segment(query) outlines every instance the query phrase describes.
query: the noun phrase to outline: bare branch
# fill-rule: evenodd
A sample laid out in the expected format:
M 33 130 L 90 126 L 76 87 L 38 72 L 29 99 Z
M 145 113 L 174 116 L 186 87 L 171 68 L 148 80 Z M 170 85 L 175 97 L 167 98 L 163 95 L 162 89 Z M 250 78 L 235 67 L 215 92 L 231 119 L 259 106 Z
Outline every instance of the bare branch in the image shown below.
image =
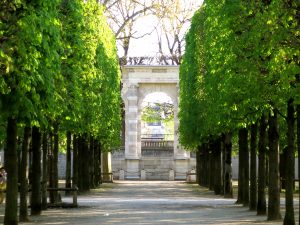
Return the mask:
M 171 56 L 159 55 L 161 56 L 155 56 L 157 57 L 151 56 L 132 57 L 130 57 L 126 58 L 126 64 L 129 65 L 171 65 L 179 65 L 176 63 L 180 61 L 180 59 L 173 55 Z M 120 59 L 123 60 L 124 60 L 124 58 Z
M 142 13 L 144 13 L 152 8 L 152 6 L 148 6 L 150 7 L 147 7 L 143 9 L 137 11 L 131 15 L 127 17 L 124 21 L 124 22 L 119 28 L 116 32 L 115 35 L 118 36 L 119 36 L 120 33 L 129 22 L 129 21 L 134 19 L 137 16 Z
M 111 1 L 109 0 L 105 0 L 101 3 L 105 6 L 105 11 L 107 11 L 111 9 L 119 0 L 115 0 L 110 4 L 109 5 L 107 4 Z
M 149 32 L 147 32 L 139 36 L 133 36 L 138 32 L 135 32 L 130 35 L 125 36 L 121 37 L 118 37 L 115 39 L 120 40 L 129 38 L 138 39 L 144 38 L 144 37 L 152 34 L 156 29 L 156 27 L 154 27 L 154 29 Z
M 168 65 L 173 64 L 179 64 L 185 47 L 184 38 L 191 17 L 197 8 L 194 0 L 143 0 L 100 0 L 106 7 L 106 13 L 111 26 L 115 33 L 119 46 L 123 55 L 122 60 L 123 64 L 140 64 L 151 63 Z M 148 57 L 142 58 L 127 58 L 128 51 L 135 52 L 130 50 L 131 39 L 140 39 L 152 34 L 156 30 L 157 36 L 157 43 L 158 47 L 157 52 L 157 56 L 155 60 Z M 138 29 L 136 26 L 138 19 L 152 15 L 157 24 L 153 24 L 153 27 L 147 30 L 143 29 Z

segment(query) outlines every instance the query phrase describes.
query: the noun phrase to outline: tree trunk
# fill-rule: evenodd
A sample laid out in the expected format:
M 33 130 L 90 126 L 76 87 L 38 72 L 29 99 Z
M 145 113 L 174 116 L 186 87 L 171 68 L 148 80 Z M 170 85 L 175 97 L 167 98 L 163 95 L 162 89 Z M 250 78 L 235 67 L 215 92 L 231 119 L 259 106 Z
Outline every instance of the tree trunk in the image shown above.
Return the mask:
M 221 175 L 221 186 L 222 184 L 221 193 L 219 194 L 224 195 L 224 186 L 225 170 L 225 143 L 224 134 L 222 134 L 220 138 L 221 140 L 221 149 L 222 159 L 221 172 L 222 170 Z
M 98 148 L 98 142 L 95 138 L 93 147 L 94 149 L 94 157 L 93 155 L 94 159 L 94 163 L 93 167 L 94 165 L 93 171 L 94 169 L 94 178 L 93 182 L 95 186 L 95 188 L 99 187 L 98 174 L 99 167 Z
M 280 182 L 279 175 L 279 136 L 278 117 L 278 113 L 276 109 L 273 110 L 273 115 L 270 114 L 269 119 L 269 188 L 268 211 L 268 220 L 276 220 L 281 219 L 280 208 L 280 195 L 279 180 Z
M 58 163 L 59 145 L 59 136 L 58 125 L 56 125 L 58 124 L 54 125 L 54 140 L 53 157 L 53 182 L 54 188 L 58 188 Z M 53 193 L 55 197 L 55 202 L 59 202 L 60 200 L 58 194 L 58 192 L 53 192 Z
M 269 177 L 269 156 L 270 155 L 266 154 L 266 163 L 265 161 L 266 170 L 265 175 L 266 173 L 266 177 Z M 269 184 L 269 179 L 266 179 L 266 185 L 268 188 Z
M 243 186 L 242 184 L 243 192 L 243 204 L 244 206 L 248 206 L 249 204 L 249 158 L 248 139 L 248 129 L 244 128 L 242 132 L 243 134 L 243 146 L 242 148 L 244 152 L 243 153 L 243 166 Z
M 251 156 L 250 163 L 250 196 L 249 209 L 252 210 L 256 210 L 257 204 L 257 184 L 256 165 L 256 161 L 257 153 L 256 155 L 257 147 L 257 123 L 256 123 L 251 126 L 251 130 L 250 149 Z
M 203 173 L 203 186 L 205 187 L 209 187 L 209 180 L 210 176 L 209 169 L 209 151 L 207 145 L 209 144 L 204 144 L 203 153 L 204 159 L 203 164 L 204 162 L 203 166 L 204 164 Z
M 42 168 L 42 209 L 45 210 L 47 209 L 47 193 L 48 175 L 48 135 L 46 131 L 43 133 L 42 142 L 42 159 L 43 157 L 42 163 L 43 161 Z
M 20 183 L 21 165 L 21 158 L 23 143 L 21 136 L 18 136 L 17 139 L 17 152 L 18 168 L 18 183 Z M 23 135 L 24 137 L 24 134 Z
M 98 144 L 99 152 L 99 179 L 101 185 L 103 181 L 102 178 L 102 146 L 100 140 L 99 142 L 99 146 Z
M 49 187 L 53 187 L 54 186 L 53 173 L 53 168 L 54 162 L 53 164 L 54 156 L 53 157 L 54 147 L 53 134 L 52 131 L 49 135 L 49 141 L 50 139 L 49 147 L 48 164 L 48 173 L 49 183 Z M 50 203 L 54 203 L 55 201 L 54 197 L 53 192 L 50 192 L 49 195 Z
M 67 188 L 71 188 L 72 185 L 71 180 L 71 142 L 72 136 L 70 131 L 68 131 L 67 134 L 67 144 L 66 161 L 66 180 L 65 187 Z M 68 194 L 70 193 L 66 191 L 66 194 Z
M 224 181 L 224 197 L 227 198 L 233 198 L 232 179 L 232 161 L 231 157 L 232 153 L 232 141 L 231 143 L 232 135 L 228 133 L 225 136 L 225 141 L 224 139 L 225 147 L 225 156 Z
M 90 189 L 90 184 L 89 161 L 85 159 L 89 159 L 89 152 L 87 140 L 87 136 L 86 134 L 82 136 L 81 136 L 79 140 L 78 153 L 78 187 L 80 191 L 89 191 Z
M 73 187 L 78 187 L 78 138 L 75 134 L 74 136 L 73 139 L 73 175 L 72 179 Z
M 83 153 L 84 144 L 83 146 L 83 138 L 81 134 L 78 138 L 78 158 L 77 156 L 78 164 L 78 171 L 77 182 L 79 190 L 79 191 L 83 191 L 83 174 L 82 170 L 83 166 Z
M 89 160 L 85 160 L 88 159 L 89 159 L 89 155 L 90 155 L 89 151 L 88 138 L 88 134 L 84 135 L 83 146 L 83 158 L 81 159 L 84 159 L 82 163 L 82 175 L 83 173 L 82 182 L 83 186 L 82 187 L 82 191 L 89 191 L 90 189 L 90 170 L 89 172 L 90 167 L 89 164 L 90 164 Z
M 94 171 L 95 175 L 94 180 L 95 187 L 99 187 L 101 183 L 101 160 L 100 162 L 101 157 L 100 148 L 100 144 L 98 140 L 95 140 L 94 143 Z
M 267 132 L 266 134 L 267 124 L 265 115 L 262 115 L 260 120 L 259 131 L 258 153 L 258 187 L 257 208 L 257 214 L 260 215 L 265 215 L 266 213 L 266 195 L 265 191 L 266 187 L 266 159 L 266 140 Z
M 297 147 L 298 159 L 298 187 L 299 185 L 298 193 L 300 193 L 300 106 L 299 101 L 296 105 L 296 123 L 297 135 L 296 133 L 297 138 L 296 143 Z M 300 75 L 299 73 L 295 76 L 296 78 L 296 82 L 299 86 L 300 82 Z M 300 11 L 300 9 L 298 6 L 296 12 L 296 14 L 299 22 Z M 300 225 L 300 210 L 298 210 L 298 221 Z M 299 196 L 299 209 L 300 207 L 300 194 Z M 298 29 L 300 24 L 298 21 Z M 298 89 L 299 91 L 299 87 L 298 85 Z M 299 62 L 298 65 L 299 67 Z
M 52 167 L 51 165 L 52 169 L 50 176 L 53 178 L 51 178 L 52 182 L 51 184 L 51 188 L 58 188 L 58 162 L 59 144 L 59 139 L 58 128 L 58 124 L 54 124 L 54 136 L 53 134 L 54 140 L 53 152 L 52 159 L 52 163 L 51 161 Z M 60 200 L 59 195 L 57 191 L 51 191 L 50 193 L 50 197 L 51 203 L 56 203 L 60 202 Z
M 217 195 L 221 194 L 222 184 L 222 180 L 221 182 L 222 177 L 221 172 L 222 174 L 221 165 L 221 140 L 219 137 L 214 143 L 214 170 L 215 168 L 214 177 L 214 191 L 216 195 Z
M 214 155 L 215 157 L 214 150 L 214 146 L 212 141 L 210 141 L 208 145 L 209 162 L 209 166 L 208 170 L 209 174 L 209 188 L 210 190 L 214 190 L 214 181 L 215 169 L 214 165 L 215 165 L 214 161 L 215 161 Z
M 298 103 L 297 108 L 297 144 L 298 160 L 298 181 L 300 184 L 300 106 Z M 299 212 L 299 224 L 300 222 L 300 210 L 298 210 Z M 300 194 L 299 196 L 299 206 L 300 204 Z M 300 186 L 299 184 L 299 188 L 300 190 Z
M 239 204 L 243 204 L 244 206 L 248 206 L 249 204 L 249 161 L 248 140 L 248 130 L 245 128 L 241 128 L 238 135 L 239 137 L 239 162 L 238 191 L 238 196 L 237 203 Z
M 94 183 L 95 177 L 95 173 L 94 169 L 95 165 L 95 160 L 94 143 L 94 139 L 91 134 L 89 141 L 89 167 L 90 183 L 90 188 L 95 188 L 95 181 Z
M 286 208 L 284 220 L 284 225 L 295 225 L 294 210 L 293 198 L 294 182 L 295 174 L 294 176 L 295 165 L 294 167 L 295 162 L 295 158 L 294 153 L 295 149 L 295 130 L 294 132 L 295 119 L 294 112 L 295 114 L 294 105 L 294 101 L 291 97 L 288 102 L 287 111 L 287 127 L 288 125 L 287 133 L 287 137 L 288 145 L 286 155 L 286 168 L 285 172 L 286 184 L 285 191 L 286 189 L 285 196 L 285 206 Z
M 29 146 L 28 161 L 28 176 L 29 186 L 31 186 L 32 182 L 32 139 L 31 141 L 31 145 Z
M 31 132 L 31 128 L 26 126 L 24 129 L 24 134 L 22 148 L 20 166 L 20 200 L 19 217 L 19 221 L 21 222 L 25 222 L 29 221 L 28 216 L 28 206 L 27 202 L 28 194 L 28 180 L 27 175 L 28 167 L 27 163 L 28 159 L 28 151 L 30 143 Z
M 243 160 L 244 155 L 243 144 L 243 129 L 239 129 L 238 136 L 239 151 L 238 156 L 239 157 L 238 160 L 238 194 L 236 203 L 239 204 L 243 204 L 243 199 L 244 195 L 243 193 L 244 175 L 243 170 L 244 164 L 243 166 L 244 158 Z
M 201 158 L 200 154 L 200 150 L 201 148 L 198 144 L 196 154 L 196 176 L 198 185 L 201 185 L 200 178 L 200 173 L 201 175 L 200 170 L 200 156 Z
M 209 145 L 207 144 L 205 144 L 205 179 L 206 177 L 205 182 L 205 186 L 209 188 L 210 180 L 210 160 Z
M 6 133 L 7 137 L 6 147 L 4 151 L 5 157 L 4 155 L 5 161 L 5 169 L 7 173 L 6 198 L 4 223 L 4 225 L 18 225 L 18 217 L 17 213 L 18 211 L 18 173 L 17 150 L 17 120 L 9 116 L 8 120 Z
M 38 127 L 33 127 L 32 132 L 32 182 L 32 186 L 31 207 L 31 215 L 40 215 L 41 213 L 42 208 L 41 199 L 41 135 L 40 131 Z

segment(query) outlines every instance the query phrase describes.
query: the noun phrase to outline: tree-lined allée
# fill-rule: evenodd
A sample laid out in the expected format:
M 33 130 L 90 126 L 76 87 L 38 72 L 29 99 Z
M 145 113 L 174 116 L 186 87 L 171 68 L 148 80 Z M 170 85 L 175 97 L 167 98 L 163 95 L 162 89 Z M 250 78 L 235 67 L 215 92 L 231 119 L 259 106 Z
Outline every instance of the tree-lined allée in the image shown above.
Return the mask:
M 237 152 L 239 157 L 237 203 L 247 206 L 252 210 L 257 210 L 258 215 L 267 214 L 268 221 L 281 219 L 280 204 L 280 189 L 285 187 L 285 209 L 284 224 L 295 224 L 293 198 L 294 185 L 295 179 L 294 164 L 297 145 L 299 150 L 299 115 L 300 91 L 299 87 L 300 61 L 300 40 L 299 1 L 226 1 L 206 0 L 203 5 L 194 15 L 190 29 L 186 37 L 186 49 L 180 69 L 180 141 L 186 148 L 197 149 L 197 170 L 199 184 L 213 188 L 208 182 L 216 182 L 209 179 L 211 171 L 221 173 L 222 193 L 225 197 L 232 197 L 231 168 L 231 154 Z M 221 139 L 222 165 L 217 167 L 208 162 L 217 160 L 215 152 L 220 150 L 217 144 Z M 258 157 L 258 171 L 255 163 Z M 266 197 L 268 193 L 268 204 L 266 204 Z M 285 159 L 279 163 L 279 158 Z M 297 137 L 295 132 L 297 128 Z
M 60 205 L 61 198 L 57 190 L 59 186 L 58 167 L 58 156 L 63 145 L 66 155 L 66 194 L 73 188 L 83 192 L 99 187 L 102 182 L 101 173 L 101 154 L 121 145 L 120 135 L 122 127 L 121 78 L 120 65 L 154 62 L 153 58 L 144 56 L 128 58 L 130 42 L 133 38 L 142 38 L 145 34 L 136 37 L 135 25 L 137 20 L 147 15 L 155 15 L 157 24 L 151 32 L 156 32 L 158 48 L 156 64 L 180 65 L 179 133 L 181 146 L 196 152 L 198 184 L 206 187 L 225 198 L 233 198 L 237 193 L 237 203 L 256 211 L 257 215 L 266 215 L 268 220 L 281 220 L 280 195 L 281 189 L 285 189 L 285 214 L 283 220 L 284 225 L 295 225 L 294 204 L 295 178 L 295 155 L 298 155 L 298 183 L 300 170 L 300 2 L 295 0 L 206 0 L 193 16 L 189 30 L 183 39 L 184 26 L 188 23 L 195 4 L 184 4 L 180 1 L 158 0 L 141 1 L 131 0 L 54 0 L 48 1 L 2 0 L 0 6 L 0 147 L 4 146 L 4 165 L 7 175 L 4 225 L 13 225 L 29 220 L 28 202 L 30 198 L 30 215 L 38 215 L 47 208 L 47 189 L 52 188 L 49 198 L 51 205 Z M 144 120 L 149 121 L 173 119 L 174 108 L 167 104 L 150 105 L 144 109 Z M 238 186 L 236 191 L 232 181 L 232 158 L 235 154 L 239 156 Z M 123 57 L 117 56 L 116 39 L 121 44 Z M 113 30 L 109 26 L 104 12 L 108 16 Z
M 18 224 L 18 220 L 27 221 L 28 217 L 27 206 L 28 186 L 30 182 L 31 200 L 31 215 L 40 214 L 42 209 L 47 208 L 46 195 L 47 187 L 54 188 L 58 187 L 58 152 L 62 142 L 66 139 L 67 147 L 67 188 L 78 186 L 79 191 L 85 191 L 100 185 L 101 181 L 101 152 L 110 150 L 112 146 L 117 146 L 120 142 L 121 111 L 120 106 L 120 71 L 116 48 L 115 38 L 106 21 L 103 11 L 103 7 L 96 1 L 67 0 L 39 1 L 9 1 L 3 0 L 0 5 L 0 102 L 1 144 L 6 140 L 5 151 L 5 168 L 7 172 L 7 182 L 5 216 L 4 225 L 11 225 Z M 54 204 L 60 201 L 59 193 L 51 192 L 50 201 Z M 20 183 L 20 218 L 18 219 L 18 183 Z M 71 167 L 73 163 L 73 177 L 71 177 Z M 29 177 L 25 174 L 29 167 Z M 29 151 L 30 158 L 26 158 Z

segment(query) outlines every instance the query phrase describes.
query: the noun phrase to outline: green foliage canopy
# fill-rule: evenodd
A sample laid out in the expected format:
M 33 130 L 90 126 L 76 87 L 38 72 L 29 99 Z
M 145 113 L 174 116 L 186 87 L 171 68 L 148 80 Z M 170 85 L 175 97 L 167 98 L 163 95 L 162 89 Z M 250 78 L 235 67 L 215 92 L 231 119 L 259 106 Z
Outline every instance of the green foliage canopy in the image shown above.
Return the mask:
M 203 6 L 195 13 L 190 29 L 186 37 L 186 50 L 180 70 L 180 140 L 183 145 L 192 148 L 210 138 L 225 132 L 231 132 L 243 127 L 247 127 L 256 121 L 265 112 L 271 111 L 276 108 L 285 116 L 286 110 L 286 103 L 289 98 L 299 99 L 299 85 L 295 79 L 299 73 L 299 19 L 299 4 L 295 1 L 288 2 L 284 1 L 260 2 L 254 1 L 246 2 L 238 0 L 225 1 L 207 0 Z
M 108 149 L 112 146 L 118 144 L 121 124 L 120 111 L 120 71 L 116 51 L 115 37 L 107 24 L 102 7 L 97 1 L 87 1 L 75 0 L 63 1 L 57 0 L 45 2 L 41 1 L 4 1 L 0 8 L 0 111 L 1 125 L 6 126 L 5 120 L 9 117 L 16 118 L 20 124 L 35 125 L 48 129 L 53 129 L 54 124 L 59 125 L 61 131 L 70 131 L 78 135 L 89 134 L 100 139 Z

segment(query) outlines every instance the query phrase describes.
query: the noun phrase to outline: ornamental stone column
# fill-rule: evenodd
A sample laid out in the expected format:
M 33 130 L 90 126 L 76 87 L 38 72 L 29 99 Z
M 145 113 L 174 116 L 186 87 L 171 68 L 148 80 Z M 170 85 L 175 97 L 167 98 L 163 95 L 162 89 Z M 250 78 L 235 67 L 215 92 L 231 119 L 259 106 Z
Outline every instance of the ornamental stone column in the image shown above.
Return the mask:
M 138 84 L 130 84 L 127 91 L 126 97 L 127 105 L 125 113 L 125 122 L 126 126 L 125 137 L 125 152 L 126 170 L 127 170 L 125 174 L 127 179 L 139 179 L 139 157 L 140 159 L 138 148 L 138 122 L 139 124 L 138 117 Z
M 185 151 L 179 143 L 179 130 L 178 132 L 179 124 L 178 114 L 179 110 L 179 86 L 177 83 L 176 88 L 177 94 L 174 103 L 174 153 L 175 173 L 175 179 L 186 179 L 186 174 L 188 171 L 190 155 L 190 152 Z
M 178 116 L 179 108 L 179 98 L 178 96 L 179 94 L 178 89 L 179 89 L 177 84 L 176 88 L 177 88 L 178 95 L 176 96 L 175 100 L 176 99 L 173 104 L 174 104 L 174 158 L 177 159 L 189 159 L 190 157 L 190 152 L 185 151 L 179 143 L 179 130 L 178 132 L 179 124 L 179 120 Z

